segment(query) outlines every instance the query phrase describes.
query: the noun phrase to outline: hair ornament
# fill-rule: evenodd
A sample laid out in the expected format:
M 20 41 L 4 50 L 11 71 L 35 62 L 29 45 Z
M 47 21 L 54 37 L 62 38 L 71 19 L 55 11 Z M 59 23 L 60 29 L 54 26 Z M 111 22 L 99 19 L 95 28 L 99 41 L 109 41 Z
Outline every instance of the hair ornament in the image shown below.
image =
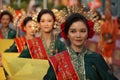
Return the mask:
M 88 21 L 88 25 L 91 31 L 89 35 L 91 35 L 90 39 L 93 35 L 95 33 L 93 32 L 99 33 L 101 30 L 101 25 L 99 19 L 97 15 L 94 11 L 89 9 L 82 5 L 78 6 L 74 5 L 75 6 L 68 7 L 58 11 L 57 9 L 53 9 L 53 11 L 56 17 L 56 20 L 55 25 L 59 27 L 61 27 L 61 24 L 65 23 L 66 19 L 71 15 L 74 13 L 78 13 L 84 16 Z

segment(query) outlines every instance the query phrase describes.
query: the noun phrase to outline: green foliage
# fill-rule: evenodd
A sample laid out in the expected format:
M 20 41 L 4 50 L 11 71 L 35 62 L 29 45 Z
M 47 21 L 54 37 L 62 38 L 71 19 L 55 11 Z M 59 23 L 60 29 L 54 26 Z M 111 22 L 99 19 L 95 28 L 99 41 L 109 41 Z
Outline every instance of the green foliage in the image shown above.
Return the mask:
M 19 7 L 17 3 L 18 0 L 14 0 L 14 2 L 10 3 L 9 6 L 10 6 L 17 10 L 18 9 L 27 9 L 28 4 L 30 0 L 21 0 L 21 3 Z

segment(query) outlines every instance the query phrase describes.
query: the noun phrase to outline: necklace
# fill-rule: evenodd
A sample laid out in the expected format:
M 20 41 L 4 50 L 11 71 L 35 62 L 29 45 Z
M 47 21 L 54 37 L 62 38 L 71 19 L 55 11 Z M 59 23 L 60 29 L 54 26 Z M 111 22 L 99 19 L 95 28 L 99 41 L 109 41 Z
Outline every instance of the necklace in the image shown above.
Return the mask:
M 2 29 L 4 28 L 1 29 L 3 37 L 6 39 L 8 38 L 8 34 L 9 28 L 7 29 Z
M 46 51 L 49 57 L 50 56 L 55 54 L 55 40 L 52 36 L 49 48 L 48 46 L 47 46 L 45 38 L 41 35 L 41 38 Z
M 78 74 L 78 76 L 79 76 L 81 80 L 86 80 L 85 69 L 84 57 L 87 52 L 87 49 L 86 48 L 82 48 L 84 49 L 80 52 L 78 52 L 76 53 L 70 46 L 68 49 L 69 54 L 70 54 L 73 65 L 75 69 Z

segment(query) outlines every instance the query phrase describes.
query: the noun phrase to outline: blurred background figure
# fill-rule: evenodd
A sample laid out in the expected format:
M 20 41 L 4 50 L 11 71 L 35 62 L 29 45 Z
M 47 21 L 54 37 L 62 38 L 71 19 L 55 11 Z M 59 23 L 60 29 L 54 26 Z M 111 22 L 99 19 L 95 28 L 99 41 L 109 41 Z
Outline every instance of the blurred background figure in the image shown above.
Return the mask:
M 10 22 L 13 22 L 13 17 L 11 13 L 7 11 L 4 11 L 0 13 L 0 21 L 1 25 L 0 32 L 0 38 L 3 39 L 12 39 L 16 37 L 16 31 L 10 28 L 9 26 Z
M 117 34 L 118 30 L 117 19 L 114 19 L 111 13 L 111 7 L 110 2 L 111 4 L 110 0 L 106 0 L 106 5 L 104 21 L 101 28 L 102 34 L 101 32 L 102 36 L 102 42 L 100 43 L 102 47 L 102 50 L 101 54 L 109 65 L 113 64 L 112 63 L 112 59 L 113 53 L 115 49 L 116 43 Z
M 14 42 L 10 48 L 4 51 L 7 52 L 17 52 L 21 53 L 25 47 L 27 43 L 27 40 L 32 39 L 33 39 L 36 31 L 35 28 L 36 27 L 35 24 L 36 24 L 34 20 L 33 21 L 32 17 L 29 16 L 25 17 L 21 23 L 19 24 L 21 24 L 21 28 L 24 33 L 25 31 L 25 36 L 15 38 L 14 41 Z

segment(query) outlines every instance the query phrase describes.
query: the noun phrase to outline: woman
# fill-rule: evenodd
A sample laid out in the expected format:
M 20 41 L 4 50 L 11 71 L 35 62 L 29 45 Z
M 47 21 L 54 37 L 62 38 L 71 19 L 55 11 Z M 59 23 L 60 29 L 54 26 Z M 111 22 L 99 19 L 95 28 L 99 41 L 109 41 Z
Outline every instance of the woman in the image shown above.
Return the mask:
M 66 49 L 65 44 L 63 43 L 58 39 L 57 38 L 54 32 L 54 28 L 53 25 L 54 27 L 55 18 L 54 14 L 51 10 L 45 9 L 44 9 L 40 11 L 37 17 L 37 21 L 39 22 L 40 30 L 40 37 L 36 37 L 35 39 L 29 40 L 27 42 L 27 46 L 28 46 L 22 53 L 19 57 L 29 58 L 42 59 L 48 59 L 49 56 L 53 55 L 57 52 L 60 52 Z
M 17 52 L 21 53 L 25 47 L 26 43 L 26 40 L 33 39 L 34 38 L 35 30 L 35 22 L 32 18 L 32 17 L 29 16 L 25 18 L 21 24 L 23 24 L 21 26 L 23 31 L 25 32 L 25 36 L 16 38 L 14 39 L 15 41 L 11 47 L 8 49 L 4 51 L 6 52 Z
M 79 13 L 73 13 L 72 15 L 67 18 L 65 25 L 64 32 L 68 39 L 70 43 L 68 48 L 69 49 L 64 51 L 59 54 L 54 55 L 56 56 L 51 56 L 50 59 L 49 59 L 52 66 L 49 68 L 47 73 L 44 77 L 44 80 L 117 80 L 110 71 L 109 67 L 107 65 L 101 55 L 91 51 L 85 47 L 85 44 L 86 40 L 92 36 L 91 33 L 92 29 L 91 29 L 88 21 L 84 16 Z M 92 24 L 91 26 L 93 26 Z
M 106 11 L 105 14 L 105 20 L 102 25 L 101 30 L 102 28 L 102 33 L 101 31 L 102 35 L 102 44 L 99 45 L 103 47 L 103 49 L 101 53 L 104 58 L 109 65 L 113 64 L 112 63 L 112 57 L 115 49 L 117 36 L 118 30 L 118 25 L 117 20 L 116 20 L 112 18 L 112 14 L 108 11 Z
M 0 13 L 0 22 L 2 26 L 0 29 L 0 39 L 12 39 L 16 37 L 16 31 L 10 28 L 9 27 L 10 22 L 14 21 L 13 20 L 13 16 L 7 11 L 4 11 Z

